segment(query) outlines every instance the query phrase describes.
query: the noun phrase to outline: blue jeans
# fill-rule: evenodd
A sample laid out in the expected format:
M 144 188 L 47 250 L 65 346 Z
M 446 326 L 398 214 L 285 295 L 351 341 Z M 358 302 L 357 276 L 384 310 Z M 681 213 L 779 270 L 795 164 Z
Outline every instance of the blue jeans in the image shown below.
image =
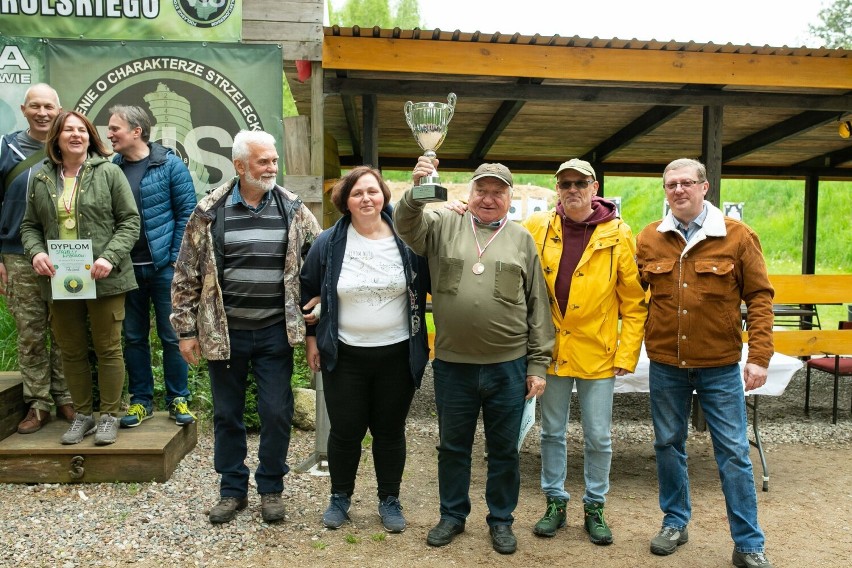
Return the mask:
M 544 394 L 540 398 L 541 430 L 541 487 L 547 497 L 569 500 L 569 494 L 565 489 L 567 466 L 567 453 L 566 433 L 570 412 L 570 405 L 573 387 L 576 382 L 580 407 L 584 441 L 584 476 L 585 484 L 584 503 L 605 503 L 605 497 L 609 489 L 609 477 L 612 453 L 611 432 L 612 405 L 615 378 L 601 379 L 581 379 L 548 375 Z
M 168 318 L 172 310 L 171 297 L 171 284 L 175 270 L 169 265 L 157 271 L 152 264 L 133 266 L 138 288 L 126 294 L 124 330 L 125 340 L 125 364 L 128 375 L 128 387 L 131 404 L 141 404 L 150 410 L 153 404 L 154 384 L 149 337 L 150 333 L 150 307 L 153 302 L 157 330 L 162 346 L 162 356 L 167 407 L 175 397 L 190 397 L 187 385 L 188 366 L 180 354 L 178 338 Z
M 281 493 L 283 489 L 283 477 L 290 470 L 286 464 L 293 413 L 293 395 L 291 387 L 291 378 L 293 367 L 293 350 L 287 341 L 286 325 L 282 322 L 259 330 L 230 330 L 231 359 L 222 361 L 208 361 L 213 399 L 214 446 L 214 468 L 221 475 L 220 496 L 243 498 L 247 493 L 250 472 L 245 463 L 247 446 L 244 416 L 248 373 L 252 372 L 257 386 L 257 408 L 261 424 L 258 454 L 259 465 L 255 473 L 258 494 Z
M 469 494 L 471 471 L 471 454 L 478 416 L 482 409 L 487 451 L 487 476 L 485 496 L 489 512 L 486 520 L 489 526 L 512 524 L 520 487 L 518 441 L 526 387 L 526 356 L 508 362 L 482 365 L 453 363 L 437 360 L 433 362 L 436 401 L 439 423 L 438 469 L 441 518 L 457 523 L 465 521 L 471 510 Z
M 710 432 L 726 505 L 731 534 L 736 550 L 745 553 L 764 551 L 764 536 L 757 520 L 757 500 L 747 434 L 748 426 L 741 371 L 738 364 L 719 367 L 685 369 L 650 361 L 650 396 L 655 438 L 660 507 L 664 514 L 663 525 L 681 529 L 687 525 L 691 516 L 691 507 L 687 464 L 686 443 L 692 394 L 695 390 Z

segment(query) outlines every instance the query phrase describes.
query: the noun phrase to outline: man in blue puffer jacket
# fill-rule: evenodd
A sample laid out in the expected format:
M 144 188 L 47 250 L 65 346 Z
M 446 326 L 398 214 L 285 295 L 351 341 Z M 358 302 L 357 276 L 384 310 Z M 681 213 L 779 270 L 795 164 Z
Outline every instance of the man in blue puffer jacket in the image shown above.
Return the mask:
M 125 363 L 129 378 L 130 407 L 121 421 L 121 427 L 136 427 L 153 415 L 153 396 L 154 384 L 149 340 L 150 330 L 150 307 L 153 302 L 158 335 L 162 344 L 162 357 L 167 409 L 178 425 L 190 424 L 196 420 L 186 404 L 190 393 L 187 384 L 188 368 L 179 351 L 177 336 L 169 320 L 171 310 L 171 285 L 176 261 L 186 224 L 197 202 L 192 179 L 186 165 L 172 150 L 150 141 L 151 120 L 146 111 L 138 106 L 120 106 L 111 107 L 108 134 L 116 155 L 113 160 L 124 172 L 131 186 L 142 220 L 139 240 L 130 253 L 139 289 L 127 293 L 124 324 L 125 344 Z

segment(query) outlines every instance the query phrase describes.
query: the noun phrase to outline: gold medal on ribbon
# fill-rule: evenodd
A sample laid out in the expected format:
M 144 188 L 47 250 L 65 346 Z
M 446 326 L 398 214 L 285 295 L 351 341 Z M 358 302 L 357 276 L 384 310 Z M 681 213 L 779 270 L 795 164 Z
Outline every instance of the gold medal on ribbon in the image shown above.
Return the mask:
M 66 229 L 71 230 L 75 228 L 76 224 L 75 220 L 73 218 L 69 218 L 64 221 L 64 225 Z

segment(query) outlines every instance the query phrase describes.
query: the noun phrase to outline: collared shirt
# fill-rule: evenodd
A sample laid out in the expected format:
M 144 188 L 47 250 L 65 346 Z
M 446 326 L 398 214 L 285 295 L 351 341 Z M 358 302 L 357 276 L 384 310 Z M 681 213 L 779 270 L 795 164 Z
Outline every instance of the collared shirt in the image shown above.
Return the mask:
M 241 204 L 254 213 L 260 213 L 268 203 L 271 197 L 271 190 L 264 193 L 257 207 L 254 207 L 248 204 L 243 198 L 240 191 L 240 184 L 238 179 L 234 186 L 231 203 L 234 205 Z
M 685 225 L 679 220 L 675 218 L 677 228 L 684 237 L 687 243 L 703 225 L 708 213 L 708 210 L 706 204 L 703 207 L 702 212 L 694 219 Z

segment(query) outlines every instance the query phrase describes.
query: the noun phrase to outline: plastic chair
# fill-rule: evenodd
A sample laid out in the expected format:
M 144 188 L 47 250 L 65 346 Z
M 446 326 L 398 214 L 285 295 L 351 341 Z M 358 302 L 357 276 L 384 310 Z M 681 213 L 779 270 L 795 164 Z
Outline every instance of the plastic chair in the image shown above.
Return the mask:
M 832 355 L 808 360 L 806 364 L 807 369 L 806 376 L 805 413 L 809 413 L 809 405 L 811 378 L 811 370 L 814 368 L 834 376 L 833 407 L 832 420 L 832 424 L 836 424 L 837 420 L 838 406 L 838 396 L 839 378 L 852 376 L 852 357 L 837 355 Z M 844 330 L 852 330 L 852 322 L 848 321 L 839 321 L 839 329 Z M 852 412 L 852 403 L 850 406 L 850 412 Z

